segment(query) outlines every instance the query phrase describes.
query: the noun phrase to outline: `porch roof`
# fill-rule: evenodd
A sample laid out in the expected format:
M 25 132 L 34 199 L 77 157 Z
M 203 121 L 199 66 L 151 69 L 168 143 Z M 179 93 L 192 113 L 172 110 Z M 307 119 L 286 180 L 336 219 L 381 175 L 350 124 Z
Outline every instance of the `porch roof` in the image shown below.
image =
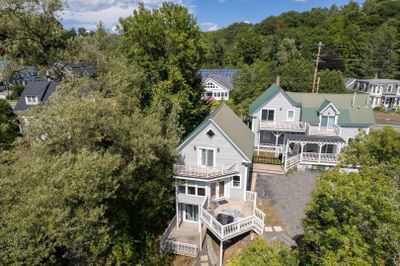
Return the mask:
M 345 141 L 342 137 L 338 136 L 329 136 L 311 135 L 291 134 L 287 134 L 286 137 L 288 141 L 298 141 L 311 142 L 330 143 L 345 143 Z

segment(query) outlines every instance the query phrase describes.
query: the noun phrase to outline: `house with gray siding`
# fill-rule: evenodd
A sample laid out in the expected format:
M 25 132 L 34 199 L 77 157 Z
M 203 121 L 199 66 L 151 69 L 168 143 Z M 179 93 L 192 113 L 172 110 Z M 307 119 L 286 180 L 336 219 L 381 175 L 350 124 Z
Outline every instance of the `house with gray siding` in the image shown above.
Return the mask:
M 324 166 L 333 166 L 337 164 L 340 151 L 363 130 L 368 133 L 370 128 L 375 122 L 370 101 L 368 95 L 362 93 L 346 94 L 335 94 L 287 92 L 275 84 L 270 87 L 249 106 L 249 115 L 251 119 L 251 129 L 255 135 L 254 144 L 256 156 L 272 156 L 280 159 L 285 171 L 291 167 Z
M 257 193 L 250 191 L 250 170 L 252 166 L 252 159 L 254 146 L 254 135 L 248 127 L 226 104 L 223 104 L 214 111 L 181 143 L 177 149 L 180 155 L 180 160 L 174 166 L 173 172 L 176 183 L 176 215 L 161 238 L 161 249 L 167 252 L 196 257 L 201 248 L 206 233 L 211 234 L 221 242 L 221 257 L 223 253 L 223 243 L 240 235 L 253 231 L 258 234 L 262 234 L 264 229 L 264 214 L 256 208 Z
M 203 98 L 218 100 L 228 100 L 231 92 L 233 88 L 232 77 L 239 71 L 234 69 L 203 69 L 199 71 L 199 74 L 202 79 L 202 84 L 204 88 L 203 95 L 202 93 Z
M 400 107 L 400 80 L 386 79 L 356 79 L 346 85 L 348 89 L 357 92 L 364 93 L 369 95 L 369 100 L 371 104 L 372 108 L 379 107 L 383 107 L 384 109 L 389 111 L 396 110 Z

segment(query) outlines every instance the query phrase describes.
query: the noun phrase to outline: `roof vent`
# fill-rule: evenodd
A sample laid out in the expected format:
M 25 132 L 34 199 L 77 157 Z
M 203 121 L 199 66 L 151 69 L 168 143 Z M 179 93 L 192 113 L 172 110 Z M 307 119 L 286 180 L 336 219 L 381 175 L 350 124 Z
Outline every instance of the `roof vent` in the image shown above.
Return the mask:
M 216 134 L 210 129 L 211 130 L 208 130 L 206 134 L 211 138 Z

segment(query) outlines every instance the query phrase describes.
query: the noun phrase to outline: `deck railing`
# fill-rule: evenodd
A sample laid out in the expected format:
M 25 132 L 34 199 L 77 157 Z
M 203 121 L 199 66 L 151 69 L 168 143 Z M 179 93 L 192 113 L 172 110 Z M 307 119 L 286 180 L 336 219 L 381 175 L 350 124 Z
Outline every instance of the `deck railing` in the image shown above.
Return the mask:
M 212 216 L 206 209 L 205 201 L 207 201 L 207 197 L 202 205 L 200 219 L 207 227 L 211 231 L 218 237 L 222 240 L 226 240 L 241 234 L 249 231 L 254 230 L 259 234 L 262 234 L 264 229 L 264 220 L 265 214 L 258 209 L 254 207 L 253 215 L 239 220 L 229 224 L 223 225 Z M 246 201 L 254 201 L 254 206 L 255 206 L 256 198 L 257 197 L 255 192 L 246 192 Z
M 168 240 L 168 238 L 171 233 L 173 229 L 177 224 L 177 216 L 175 215 L 171 222 L 169 224 L 167 228 L 164 232 L 161 238 L 160 243 L 160 248 L 162 251 L 186 256 L 196 257 L 199 252 L 199 247 L 196 245 L 181 242 L 172 240 Z
M 283 122 L 269 121 L 265 121 L 261 120 L 259 126 L 260 129 L 274 130 L 278 131 L 295 132 L 305 132 L 306 130 L 306 124 L 303 122 L 294 122 L 296 121 L 290 122 Z
M 231 174 L 238 173 L 238 164 L 236 164 L 229 166 L 206 167 L 192 166 L 193 165 L 174 164 L 173 169 L 174 175 L 181 176 L 189 177 L 204 178 L 208 179 L 214 177 L 222 176 Z
M 245 199 L 246 201 L 255 202 L 257 197 L 257 193 L 255 192 L 250 191 L 246 191 L 246 195 Z
M 338 154 L 328 153 L 321 153 L 321 154 L 313 152 L 304 152 L 302 156 L 302 161 L 322 162 L 330 163 L 334 163 L 338 161 Z

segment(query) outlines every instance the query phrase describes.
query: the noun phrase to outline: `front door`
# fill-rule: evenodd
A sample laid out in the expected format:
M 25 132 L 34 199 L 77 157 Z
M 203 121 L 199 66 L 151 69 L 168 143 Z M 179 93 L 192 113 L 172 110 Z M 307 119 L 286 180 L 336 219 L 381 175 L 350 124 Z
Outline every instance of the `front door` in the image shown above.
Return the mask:
M 218 184 L 217 188 L 218 188 L 217 194 L 218 198 L 223 198 L 225 196 L 224 193 L 224 187 L 225 183 L 224 181 L 220 181 Z

